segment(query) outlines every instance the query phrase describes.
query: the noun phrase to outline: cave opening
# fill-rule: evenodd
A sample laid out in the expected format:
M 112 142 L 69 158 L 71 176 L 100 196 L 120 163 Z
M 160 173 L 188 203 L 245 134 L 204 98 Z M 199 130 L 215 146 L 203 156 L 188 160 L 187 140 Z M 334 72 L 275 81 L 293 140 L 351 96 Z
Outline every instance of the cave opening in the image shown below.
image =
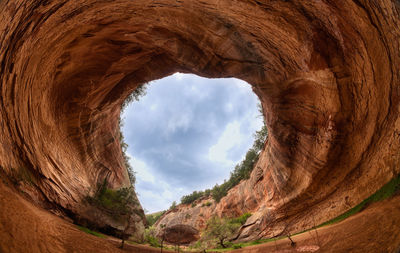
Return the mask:
M 184 203 L 184 197 L 194 197 L 193 192 L 199 193 L 207 189 L 212 189 L 216 184 L 221 185 L 228 180 L 237 166 L 236 174 L 251 173 L 241 164 L 248 156 L 247 160 L 254 159 L 253 153 L 259 153 L 263 147 L 265 135 L 261 146 L 254 148 L 257 136 L 265 127 L 265 122 L 261 106 L 261 102 L 248 83 L 237 78 L 223 78 L 213 79 L 201 77 L 193 74 L 178 73 L 150 82 L 142 86 L 142 92 L 137 93 L 136 101 L 123 106 L 121 114 L 121 131 L 126 148 L 124 153 L 128 158 L 129 165 L 135 173 L 136 179 L 135 187 L 143 208 L 149 213 L 169 209 L 177 203 Z

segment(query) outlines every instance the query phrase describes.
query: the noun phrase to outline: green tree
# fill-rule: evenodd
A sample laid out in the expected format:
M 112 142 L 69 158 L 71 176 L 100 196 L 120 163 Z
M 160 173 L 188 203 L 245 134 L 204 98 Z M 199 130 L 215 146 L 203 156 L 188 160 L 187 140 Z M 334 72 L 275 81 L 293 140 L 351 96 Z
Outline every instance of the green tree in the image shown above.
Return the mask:
M 261 129 L 261 130 L 255 132 L 254 137 L 255 137 L 255 141 L 253 145 L 253 149 L 257 152 L 263 149 L 266 138 L 267 140 L 268 134 L 268 130 L 266 126 L 267 125 L 263 125 L 263 126 Z
M 176 201 L 173 201 L 169 209 L 170 210 L 175 210 L 177 206 L 177 205 Z
M 233 222 L 232 223 L 230 219 L 220 218 L 213 216 L 207 223 L 207 227 L 204 233 L 204 239 L 207 240 L 216 240 L 218 243 L 222 248 L 226 248 L 226 241 L 227 241 L 233 237 L 234 235 L 238 230 L 241 225 L 240 223 Z
M 184 204 L 190 204 L 204 196 L 206 194 L 202 191 L 195 191 L 191 193 L 191 194 L 183 196 L 181 199 L 181 203 Z

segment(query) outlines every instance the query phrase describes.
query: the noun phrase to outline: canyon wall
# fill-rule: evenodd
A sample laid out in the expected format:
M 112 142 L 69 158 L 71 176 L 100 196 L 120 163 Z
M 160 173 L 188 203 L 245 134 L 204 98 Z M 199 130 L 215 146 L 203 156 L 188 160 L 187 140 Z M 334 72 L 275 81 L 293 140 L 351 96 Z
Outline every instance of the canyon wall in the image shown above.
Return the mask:
M 299 231 L 332 218 L 356 205 L 399 173 L 400 120 L 398 115 L 399 103 L 400 30 L 399 15 L 400 3 L 396 0 L 293 0 L 289 1 L 245 0 L 139 0 L 135 1 L 125 0 L 2 0 L 0 4 L 0 157 L 1 175 L 10 179 L 34 201 L 54 212 L 71 217 L 76 221 L 98 222 L 120 230 L 128 221 L 114 223 L 102 214 L 92 215 L 94 207 L 85 202 L 85 197 L 94 193 L 97 187 L 106 177 L 113 189 L 129 186 L 129 181 L 121 154 L 118 127 L 120 107 L 125 97 L 139 85 L 178 72 L 193 73 L 206 77 L 235 77 L 247 81 L 261 100 L 270 136 L 250 178 L 233 189 L 215 208 L 219 215 L 236 216 L 248 211 L 253 214 L 242 234 L 243 239 L 281 234 L 285 231 Z M 135 231 L 143 230 L 143 219 L 137 213 L 131 223 Z M 138 205 L 137 212 L 143 213 Z

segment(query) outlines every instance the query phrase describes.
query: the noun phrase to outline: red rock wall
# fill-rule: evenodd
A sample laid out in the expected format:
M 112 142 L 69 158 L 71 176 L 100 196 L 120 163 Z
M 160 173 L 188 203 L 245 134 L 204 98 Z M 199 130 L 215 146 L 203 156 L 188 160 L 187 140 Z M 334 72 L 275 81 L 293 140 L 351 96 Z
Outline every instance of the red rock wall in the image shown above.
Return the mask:
M 378 189 L 398 173 L 400 124 L 398 120 L 399 92 L 399 1 L 382 0 L 304 1 L 229 0 L 211 1 L 180 0 L 140 1 L 116 0 L 109 1 L 81 0 L 14 0 L 0 2 L 0 132 L 0 165 L 8 177 L 21 181 L 20 186 L 36 200 L 53 208 L 61 207 L 83 216 L 82 199 L 107 176 L 115 188 L 129 184 L 122 161 L 117 128 L 120 106 L 124 98 L 141 83 L 163 77 L 176 71 L 189 72 L 208 77 L 237 77 L 250 83 L 262 102 L 270 134 L 269 141 L 250 179 L 237 187 L 216 207 L 219 214 L 237 214 L 245 210 L 254 213 L 254 231 L 246 235 L 269 235 L 286 229 L 295 231 L 311 226 L 311 219 L 318 223 L 333 217 L 355 205 Z

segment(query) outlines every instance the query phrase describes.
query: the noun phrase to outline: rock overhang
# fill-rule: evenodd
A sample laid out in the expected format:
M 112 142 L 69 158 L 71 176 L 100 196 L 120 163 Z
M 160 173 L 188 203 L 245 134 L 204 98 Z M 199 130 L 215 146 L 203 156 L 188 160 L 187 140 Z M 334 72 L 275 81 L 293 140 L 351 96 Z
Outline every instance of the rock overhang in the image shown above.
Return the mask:
M 261 181 L 252 177 L 223 199 L 217 210 L 220 214 L 234 214 L 244 209 L 254 212 L 261 212 L 258 231 L 273 226 L 297 231 L 310 225 L 310 214 L 319 222 L 334 217 L 367 197 L 400 172 L 397 166 L 399 144 L 395 133 L 399 131 L 398 114 L 398 66 L 399 22 L 394 1 L 344 1 L 340 3 L 315 1 L 227 1 L 210 2 L 161 0 L 157 1 L 29 1 L 1 2 L 0 73 L 2 102 L 0 160 L 3 171 L 11 178 L 18 177 L 19 170 L 27 170 L 35 180 L 26 187 L 33 198 L 80 215 L 82 198 L 94 191 L 96 185 L 107 177 L 112 187 L 118 188 L 129 184 L 122 159 L 117 128 L 121 103 L 140 84 L 166 76 L 178 71 L 208 77 L 235 77 L 247 81 L 261 100 L 269 132 L 269 140 L 256 166 L 261 168 L 264 176 Z M 265 215 L 266 210 L 274 210 L 273 214 Z

